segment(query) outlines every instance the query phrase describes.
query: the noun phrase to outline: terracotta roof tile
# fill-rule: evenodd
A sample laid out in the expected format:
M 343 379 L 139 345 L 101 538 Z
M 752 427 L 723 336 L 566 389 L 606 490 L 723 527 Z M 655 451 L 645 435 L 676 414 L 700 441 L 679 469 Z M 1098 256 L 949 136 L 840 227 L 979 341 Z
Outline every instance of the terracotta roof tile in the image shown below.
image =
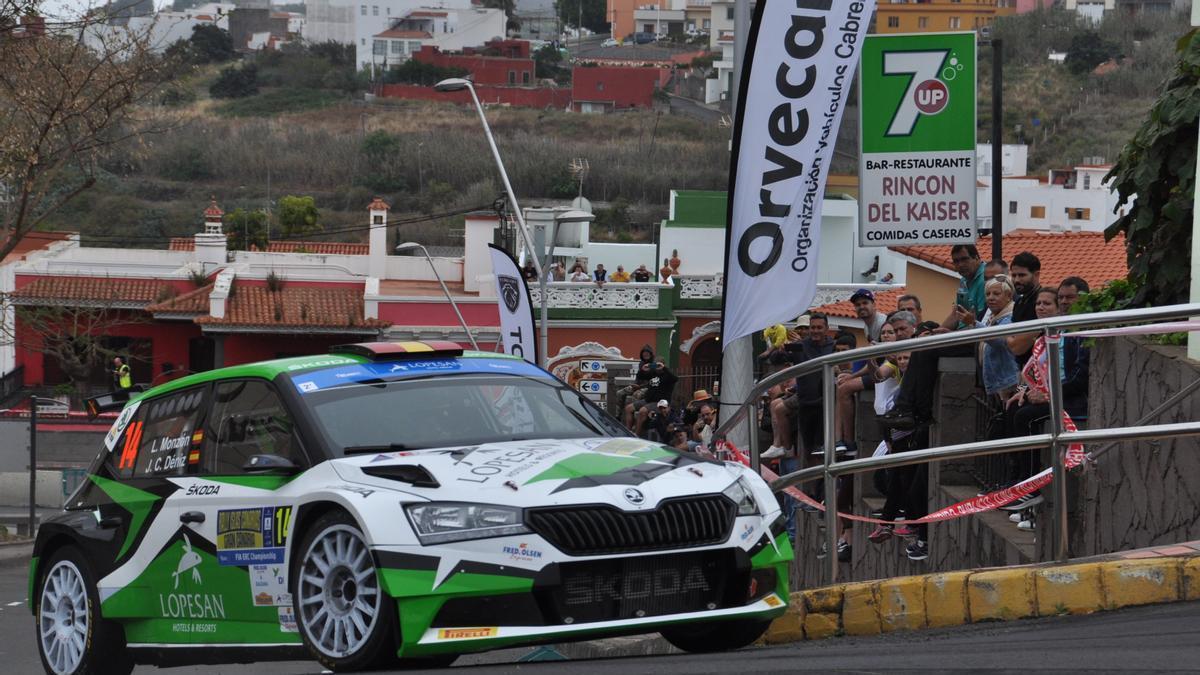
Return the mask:
M 1041 262 L 1040 280 L 1049 285 L 1056 284 L 1068 276 L 1079 276 L 1095 287 L 1116 279 L 1125 278 L 1128 273 L 1124 235 L 1120 234 L 1111 241 L 1106 243 L 1102 232 L 1046 232 L 1023 229 L 1006 234 L 1003 241 L 1005 257 L 1009 262 L 1016 253 L 1027 251 L 1034 253 Z M 893 251 L 954 271 L 950 255 L 951 246 L 908 246 L 904 247 L 891 247 Z M 981 237 L 976 244 L 982 258 L 990 259 L 991 237 Z
M 155 314 L 207 314 L 209 310 L 209 297 L 213 288 L 212 283 L 162 302 L 158 302 L 146 307 L 146 311 Z
M 390 205 L 382 199 L 376 196 L 373 201 L 368 205 L 368 210 L 385 210 L 385 211 L 390 209 Z
M 308 253 L 326 255 L 367 255 L 369 251 L 369 244 L 346 242 L 285 241 L 269 242 L 267 252 L 288 253 Z M 195 244 L 194 239 L 190 237 L 172 237 L 169 242 L 169 250 L 176 251 L 193 251 Z
M 367 255 L 369 251 L 369 245 L 364 243 L 336 242 L 290 241 L 270 242 L 267 252 L 292 253 L 307 253 L 331 255 Z
M 11 297 L 18 303 L 33 301 L 57 301 L 61 304 L 71 304 L 75 302 L 126 307 L 139 307 L 166 300 L 175 293 L 174 287 L 165 281 L 157 279 L 79 277 L 68 276 L 49 276 L 38 278 L 13 292 Z
M 831 317 L 853 319 L 857 318 L 852 304 L 849 299 L 812 308 L 811 312 L 823 313 Z M 906 293 L 906 289 L 901 288 L 894 290 L 879 291 L 875 292 L 876 307 L 878 311 L 889 314 L 897 309 L 898 298 Z
M 234 290 L 227 304 L 225 317 L 220 319 L 207 315 L 198 317 L 195 322 L 204 326 L 223 326 L 308 329 L 380 329 L 389 326 L 390 322 L 377 319 L 368 319 L 363 316 L 363 296 L 361 290 L 323 287 L 306 287 L 286 285 L 279 291 L 271 291 L 263 286 L 247 286 L 235 282 Z

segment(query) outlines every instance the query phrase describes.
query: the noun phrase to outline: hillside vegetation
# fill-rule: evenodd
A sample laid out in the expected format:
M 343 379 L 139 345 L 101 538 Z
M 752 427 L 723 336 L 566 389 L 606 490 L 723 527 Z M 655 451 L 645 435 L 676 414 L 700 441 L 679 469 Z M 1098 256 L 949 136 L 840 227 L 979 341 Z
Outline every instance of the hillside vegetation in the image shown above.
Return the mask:
M 262 57 L 253 63 L 231 63 L 201 52 L 192 70 L 160 97 L 173 122 L 167 131 L 124 146 L 104 163 L 101 184 L 59 211 L 46 227 L 81 230 L 96 243 L 165 248 L 167 237 L 189 235 L 201 228 L 201 212 L 213 196 L 226 211 L 276 208 L 285 195 L 313 196 L 325 230 L 364 224 L 366 204 L 377 194 L 392 203 L 395 214 L 434 214 L 492 204 L 502 189 L 476 113 L 470 108 L 422 102 L 360 100 L 365 81 L 351 70 L 348 50 L 325 44 Z M 1173 42 L 1188 29 L 1185 16 L 1112 16 L 1094 28 L 1066 10 L 1040 10 L 998 22 L 995 33 L 1005 41 L 1005 142 L 1029 142 L 1031 174 L 1101 156 L 1111 161 L 1145 118 L 1174 60 Z M 729 129 L 653 110 L 598 116 L 493 106 L 487 114 L 515 189 L 524 207 L 542 200 L 572 198 L 580 190 L 568 167 L 576 157 L 591 165 L 582 193 L 595 202 L 613 202 L 613 208 L 597 215 L 610 233 L 628 241 L 631 223 L 649 223 L 663 216 L 671 189 L 723 189 L 727 186 Z M 432 244 L 454 244 L 463 219 L 459 216 L 408 225 L 406 237 Z M 980 47 L 979 139 L 990 139 L 990 48 Z M 842 129 L 838 167 L 854 167 L 854 130 Z M 1116 61 L 1106 74 L 1096 74 L 1093 67 L 1111 58 Z M 1067 52 L 1067 63 L 1051 63 L 1050 52 Z M 360 239 L 357 233 L 342 233 L 332 238 Z

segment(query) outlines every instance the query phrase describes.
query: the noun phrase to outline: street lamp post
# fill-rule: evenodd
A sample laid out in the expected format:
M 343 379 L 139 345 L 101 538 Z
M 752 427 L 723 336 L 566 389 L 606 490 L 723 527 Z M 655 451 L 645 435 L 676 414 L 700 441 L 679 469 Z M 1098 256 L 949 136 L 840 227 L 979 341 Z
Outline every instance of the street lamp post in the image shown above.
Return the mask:
M 467 325 L 456 303 L 449 292 L 448 288 L 442 279 L 428 251 L 423 245 L 413 242 L 407 242 L 401 244 L 396 247 L 396 251 L 400 252 L 412 250 L 420 250 L 426 258 L 449 303 L 454 311 L 473 348 L 478 352 L 479 348 L 473 335 Z
M 533 261 L 538 276 L 543 298 L 540 316 L 539 349 L 543 368 L 548 364 L 548 310 L 544 299 L 546 294 L 545 275 L 540 256 L 536 251 L 522 211 L 518 203 L 479 99 L 471 81 L 463 78 L 450 78 L 441 81 L 434 85 L 435 91 L 444 92 L 459 91 L 465 89 L 469 92 L 478 114 L 491 150 L 499 171 L 510 203 L 518 224 L 525 247 Z

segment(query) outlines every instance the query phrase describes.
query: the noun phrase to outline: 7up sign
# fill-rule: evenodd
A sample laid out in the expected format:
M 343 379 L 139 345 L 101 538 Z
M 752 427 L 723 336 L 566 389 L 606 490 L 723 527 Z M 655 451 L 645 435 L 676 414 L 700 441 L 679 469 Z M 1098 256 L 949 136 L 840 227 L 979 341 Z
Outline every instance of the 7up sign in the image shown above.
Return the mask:
M 860 74 L 860 246 L 972 243 L 976 240 L 975 212 L 976 40 L 975 32 L 869 36 L 863 44 Z

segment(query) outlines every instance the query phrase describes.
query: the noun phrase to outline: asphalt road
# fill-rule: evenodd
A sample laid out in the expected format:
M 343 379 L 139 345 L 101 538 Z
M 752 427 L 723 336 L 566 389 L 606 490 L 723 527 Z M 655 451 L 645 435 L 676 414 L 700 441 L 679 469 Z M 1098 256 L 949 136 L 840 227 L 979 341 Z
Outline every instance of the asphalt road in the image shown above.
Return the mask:
M 1195 672 L 1200 669 L 1200 603 L 1194 602 L 1132 609 L 1083 617 L 1062 617 L 867 638 L 844 638 L 712 655 L 676 655 L 530 663 L 513 663 L 530 650 L 511 650 L 461 659 L 453 671 L 467 675 L 487 675 L 518 672 L 531 675 L 592 674 L 601 675 L 771 673 L 852 671 L 861 673 L 1006 672 L 1073 672 L 1096 671 L 1123 672 Z M 32 618 L 25 606 L 26 582 L 24 566 L 0 566 L 0 662 L 3 672 L 23 675 L 42 672 L 34 641 Z M 169 674 L 244 675 L 309 675 L 323 672 L 313 661 L 169 669 Z M 159 671 L 149 666 L 135 670 L 140 675 Z

